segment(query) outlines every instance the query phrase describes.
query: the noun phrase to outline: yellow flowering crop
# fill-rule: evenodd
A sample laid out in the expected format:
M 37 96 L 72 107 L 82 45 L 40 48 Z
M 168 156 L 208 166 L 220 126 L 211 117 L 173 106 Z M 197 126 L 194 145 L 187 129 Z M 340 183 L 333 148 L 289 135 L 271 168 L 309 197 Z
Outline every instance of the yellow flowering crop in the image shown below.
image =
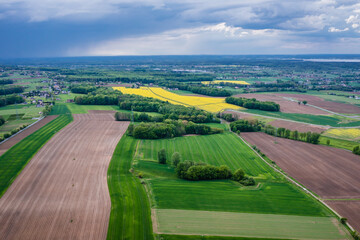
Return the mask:
M 244 81 L 227 80 L 226 80 L 216 80 L 212 81 L 202 81 L 201 83 L 206 85 L 210 84 L 225 83 L 231 83 L 243 85 L 251 85 L 248 82 Z
M 128 88 L 123 87 L 113 87 L 113 89 L 118 90 L 125 94 L 133 94 L 142 96 L 155 98 L 163 101 L 167 101 L 173 104 L 177 104 L 182 105 L 189 107 L 195 107 L 211 112 L 218 112 L 225 109 L 240 109 L 241 107 L 234 105 L 226 103 L 224 99 L 222 98 L 208 97 L 186 96 L 179 95 L 165 90 L 161 88 L 153 87 Z
M 360 129 L 356 128 L 334 128 L 332 129 L 328 129 L 330 130 L 326 131 L 326 135 L 341 138 L 349 139 L 353 139 L 360 138 Z

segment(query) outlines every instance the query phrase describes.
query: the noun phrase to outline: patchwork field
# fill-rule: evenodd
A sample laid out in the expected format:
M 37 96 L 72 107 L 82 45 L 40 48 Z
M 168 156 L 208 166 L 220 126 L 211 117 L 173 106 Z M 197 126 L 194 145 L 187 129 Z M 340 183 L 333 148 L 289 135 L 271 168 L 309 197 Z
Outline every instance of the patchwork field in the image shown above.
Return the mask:
M 271 101 L 276 103 L 280 105 L 280 111 L 286 113 L 297 113 L 303 114 L 324 115 L 329 115 L 330 113 L 321 110 L 310 106 L 308 106 L 301 104 L 300 105 L 296 102 L 290 101 L 276 94 L 268 93 L 270 94 L 239 94 L 234 96 L 252 99 L 250 98 L 255 98 L 260 101 Z
M 156 227 L 158 233 L 173 234 L 179 234 L 231 236 L 249 237 L 278 238 L 316 239 L 343 239 L 348 237 L 342 227 L 335 228 L 334 223 L 338 224 L 336 219 L 330 218 L 318 217 L 295 216 L 272 214 L 257 214 L 239 213 L 221 212 L 201 211 L 185 210 L 163 209 L 157 209 L 152 212 L 156 217 L 157 226 Z
M 252 225 L 253 235 L 248 235 L 241 226 L 241 221 L 230 224 L 229 228 L 221 227 L 215 228 L 216 222 L 210 224 L 212 220 L 207 217 L 207 213 L 213 216 L 224 214 L 247 214 L 257 216 L 264 214 L 272 214 L 285 217 L 307 216 L 321 219 L 325 221 L 331 232 L 339 232 L 337 225 L 331 219 L 332 215 L 328 210 L 301 191 L 289 183 L 276 173 L 253 152 L 244 142 L 234 134 L 228 133 L 205 136 L 190 136 L 171 139 L 153 140 L 138 140 L 133 165 L 136 174 L 142 174 L 146 182 L 146 187 L 151 195 L 151 207 L 157 212 L 164 212 L 163 217 L 155 221 L 153 214 L 154 231 L 162 233 L 189 234 L 200 235 L 204 234 L 225 236 L 234 235 L 234 224 L 238 225 L 238 231 L 235 235 L 244 237 L 249 236 L 264 237 L 268 231 L 268 237 L 283 238 L 281 234 L 270 230 L 272 225 L 277 223 L 280 229 L 282 225 L 280 220 L 271 223 L 264 221 L 265 226 L 264 231 L 257 234 L 257 225 Z M 255 178 L 257 185 L 252 187 L 245 187 L 235 182 L 228 180 L 204 181 L 188 181 L 177 178 L 173 168 L 170 164 L 164 165 L 157 164 L 157 152 L 162 148 L 166 149 L 167 156 L 169 160 L 173 152 L 177 151 L 182 155 L 182 159 L 205 162 L 216 166 L 227 165 L 233 170 L 243 168 L 247 174 Z M 315 230 L 304 223 L 303 236 L 312 234 Z M 186 229 L 193 224 L 197 224 L 199 232 L 192 232 Z M 170 214 L 166 211 L 179 211 L 186 214 L 181 220 L 180 214 Z M 327 235 L 319 232 L 319 236 L 312 239 L 327 239 Z M 335 239 L 348 238 L 338 235 L 333 235 Z M 226 218 L 219 218 L 226 222 Z M 284 227 L 281 232 L 286 232 Z
M 234 105 L 225 103 L 224 98 L 207 97 L 189 96 L 179 95 L 165 90 L 161 88 L 153 87 L 141 87 L 137 89 L 133 88 L 117 87 L 113 87 L 113 89 L 118 90 L 125 94 L 133 94 L 142 96 L 147 97 L 155 98 L 163 101 L 167 101 L 173 104 L 177 104 L 182 105 L 189 107 L 195 107 L 211 112 L 218 112 L 225 109 L 241 109 L 241 107 Z
M 255 145 L 281 168 L 291 176 L 324 199 L 356 199 L 360 198 L 360 175 L 358 174 L 360 170 L 360 157 L 348 151 L 324 146 L 315 145 L 297 141 L 282 138 L 278 138 L 262 133 L 242 133 L 241 136 L 251 144 Z M 358 216 L 358 212 L 354 211 L 343 217 L 351 219 Z
M 48 123 L 55 119 L 57 116 L 55 115 L 51 115 L 53 116 L 48 116 L 25 130 L 24 130 L 20 133 L 19 133 L 15 136 L 9 139 L 5 142 L 1 144 L 0 145 L 0 155 L 1 155 L 17 143 L 21 141 L 23 139 L 39 129 L 44 126 Z
M 359 140 L 360 138 L 360 129 L 358 128 L 333 128 L 335 129 L 330 129 L 325 132 L 324 135 L 327 136 L 331 137 L 344 139 L 349 140 Z
M 115 147 L 128 125 L 128 122 L 116 122 L 111 114 L 90 114 L 86 115 L 74 115 L 74 121 L 48 141 L 33 158 L 9 188 L 0 200 L 0 239 L 105 239 L 107 234 L 109 216 L 110 212 L 110 199 L 108 191 L 106 172 Z M 5 157 L 5 153 L 0 159 Z

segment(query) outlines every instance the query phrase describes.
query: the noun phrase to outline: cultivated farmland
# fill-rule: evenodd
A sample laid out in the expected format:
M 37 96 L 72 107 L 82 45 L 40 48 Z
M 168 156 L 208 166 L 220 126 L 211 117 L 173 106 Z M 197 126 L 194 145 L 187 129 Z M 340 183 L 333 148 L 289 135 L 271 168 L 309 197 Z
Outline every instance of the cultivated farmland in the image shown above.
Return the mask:
M 276 237 L 280 238 L 285 236 L 273 231 L 268 222 L 264 221 L 264 225 L 257 230 L 257 225 L 251 224 L 252 235 L 242 230 L 240 222 L 228 228 L 216 223 L 216 219 L 210 220 L 209 216 L 223 216 L 220 214 L 235 216 L 240 213 L 249 215 L 249 219 L 255 219 L 262 214 L 273 214 L 272 223 L 277 222 L 278 226 L 282 226 L 282 221 L 273 219 L 296 219 L 296 216 L 307 216 L 314 221 L 320 220 L 325 222 L 330 231 L 324 230 L 325 228 L 313 236 L 313 239 L 327 239 L 326 234 L 333 232 L 339 233 L 338 226 L 331 213 L 300 190 L 289 183 L 267 165 L 239 138 L 234 134 L 228 133 L 205 136 L 192 136 L 158 140 L 138 140 L 138 146 L 134 158 L 135 174 L 141 173 L 146 180 L 152 202 L 154 231 L 158 233 L 193 234 L 197 235 L 206 234 L 228 236 Z M 243 168 L 247 174 L 256 178 L 257 185 L 252 187 L 245 187 L 230 180 L 202 181 L 190 181 L 179 179 L 175 176 L 174 168 L 170 164 L 162 165 L 157 163 L 157 152 L 162 148 L 166 149 L 168 160 L 175 151 L 180 153 L 183 159 L 209 163 L 216 166 L 227 165 L 233 170 Z M 318 226 L 312 225 L 306 225 L 306 218 L 300 218 L 298 224 L 303 226 L 302 235 L 293 235 L 294 238 L 308 236 L 317 231 Z M 332 235 L 336 239 L 347 238 L 347 235 Z M 155 213 L 160 213 L 161 217 L 154 220 Z M 200 227 L 190 230 L 191 225 Z M 344 233 L 344 229 L 340 227 L 341 232 Z M 214 220 L 214 224 L 208 224 Z M 181 218 L 183 212 L 185 216 Z M 286 231 L 283 226 L 282 231 Z
M 324 199 L 356 199 L 360 198 L 360 166 L 360 157 L 348 151 L 325 146 L 320 146 L 282 138 L 278 138 L 262 133 L 242 133 L 241 135 L 250 143 L 255 145 L 281 168 L 291 176 Z M 358 212 L 352 211 L 350 219 L 354 216 L 358 216 Z
M 0 200 L 0 239 L 106 239 L 110 209 L 110 201 L 107 184 L 107 168 L 116 145 L 128 126 L 128 122 L 116 122 L 111 114 L 90 114 L 86 115 L 74 115 L 74 121 L 52 138 L 40 150 L 17 178 Z
M 226 103 L 223 98 L 207 97 L 189 96 L 179 95 L 165 90 L 161 88 L 151 87 L 142 87 L 138 89 L 121 87 L 112 87 L 116 90 L 118 90 L 125 94 L 133 94 L 142 96 L 155 98 L 163 101 L 167 101 L 173 104 L 177 104 L 182 105 L 189 107 L 195 107 L 211 112 L 218 112 L 225 109 L 241 109 L 241 107 L 234 105 Z

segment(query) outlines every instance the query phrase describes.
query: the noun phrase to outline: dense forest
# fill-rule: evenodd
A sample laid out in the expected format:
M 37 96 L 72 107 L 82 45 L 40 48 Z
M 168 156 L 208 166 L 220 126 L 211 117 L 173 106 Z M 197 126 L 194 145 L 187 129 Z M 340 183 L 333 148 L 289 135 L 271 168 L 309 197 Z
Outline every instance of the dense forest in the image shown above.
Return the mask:
M 244 98 L 227 97 L 225 100 L 227 103 L 232 104 L 246 108 L 251 109 L 257 109 L 265 111 L 280 111 L 280 105 L 273 102 L 267 101 L 264 102 L 256 100 L 255 98 L 250 99 Z

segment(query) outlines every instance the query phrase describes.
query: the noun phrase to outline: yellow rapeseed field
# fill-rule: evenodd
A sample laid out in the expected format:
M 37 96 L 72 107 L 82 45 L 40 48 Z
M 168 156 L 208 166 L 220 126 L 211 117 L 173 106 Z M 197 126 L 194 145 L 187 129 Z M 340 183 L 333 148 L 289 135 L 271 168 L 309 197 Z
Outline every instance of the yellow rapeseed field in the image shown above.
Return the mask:
M 335 129 L 330 129 L 324 133 L 328 136 L 336 137 L 340 138 L 349 139 L 355 139 L 360 138 L 360 129 L 356 128 L 333 128 Z
M 240 109 L 241 107 L 234 105 L 226 103 L 223 98 L 206 97 L 186 96 L 179 95 L 157 87 L 147 87 L 133 88 L 117 87 L 113 87 L 113 89 L 118 90 L 125 94 L 133 94 L 142 96 L 155 98 L 163 101 L 167 101 L 173 104 L 177 104 L 182 105 L 189 107 L 195 107 L 211 112 L 218 112 L 225 109 Z
M 201 83 L 206 85 L 211 84 L 224 83 L 231 83 L 243 85 L 251 85 L 248 82 L 244 81 L 227 80 L 226 80 L 216 80 L 212 81 L 202 81 Z

